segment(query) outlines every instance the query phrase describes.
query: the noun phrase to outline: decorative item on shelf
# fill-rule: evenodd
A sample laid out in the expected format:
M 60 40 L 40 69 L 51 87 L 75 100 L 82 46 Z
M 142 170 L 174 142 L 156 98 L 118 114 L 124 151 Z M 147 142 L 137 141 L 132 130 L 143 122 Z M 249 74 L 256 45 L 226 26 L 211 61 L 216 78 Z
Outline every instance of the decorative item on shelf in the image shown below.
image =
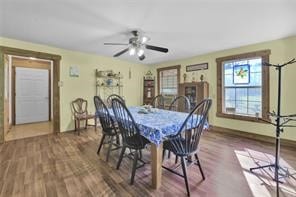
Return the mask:
M 153 79 L 153 75 L 151 71 L 149 70 L 145 75 L 145 77 L 144 75 L 145 80 L 152 80 Z
M 122 78 L 122 76 L 120 72 L 119 71 L 117 75 L 116 73 L 116 77 L 118 78 Z
M 96 77 L 107 77 L 108 73 L 112 72 L 112 70 L 100 71 L 97 69 L 96 70 Z
M 203 82 L 204 78 L 204 75 L 202 73 L 200 77 L 201 82 Z
M 208 69 L 208 63 L 200 63 L 202 64 L 198 64 L 190 65 L 186 66 L 186 72 L 196 71 L 200 70 L 204 70 Z
M 151 98 L 152 96 L 150 95 L 152 94 L 151 90 L 152 92 L 151 88 L 147 88 L 147 98 Z
M 106 82 L 107 86 L 112 86 L 113 82 L 114 81 L 110 78 L 106 80 Z
M 99 80 L 97 80 L 96 84 L 97 86 L 101 85 L 101 81 Z
M 192 75 L 192 82 L 195 82 L 196 80 L 195 76 L 195 72 L 193 72 Z
M 184 82 L 185 83 L 186 82 L 187 74 L 185 73 L 183 74 Z
M 111 72 L 107 73 L 107 76 L 110 77 L 114 77 L 114 74 L 112 70 Z

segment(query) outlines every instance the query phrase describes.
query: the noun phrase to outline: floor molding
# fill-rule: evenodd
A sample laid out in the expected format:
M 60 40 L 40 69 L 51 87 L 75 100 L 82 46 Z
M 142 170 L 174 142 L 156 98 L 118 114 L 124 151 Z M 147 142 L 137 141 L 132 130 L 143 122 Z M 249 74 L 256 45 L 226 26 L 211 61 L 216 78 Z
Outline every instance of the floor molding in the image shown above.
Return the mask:
M 275 138 L 273 137 L 263 135 L 252 133 L 245 132 L 240 130 L 231 129 L 217 126 L 211 125 L 210 128 L 210 130 L 223 133 L 227 133 L 233 135 L 244 137 L 250 139 L 254 139 L 259 141 L 266 142 L 270 143 L 275 144 Z M 284 139 L 281 138 L 281 145 L 287 147 L 296 148 L 296 141 Z

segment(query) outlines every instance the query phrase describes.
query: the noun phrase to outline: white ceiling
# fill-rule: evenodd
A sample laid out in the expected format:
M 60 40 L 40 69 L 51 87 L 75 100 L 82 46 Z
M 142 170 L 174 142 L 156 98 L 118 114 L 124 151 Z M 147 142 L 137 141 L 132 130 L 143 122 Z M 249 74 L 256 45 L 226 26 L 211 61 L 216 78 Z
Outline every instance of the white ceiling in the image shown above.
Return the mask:
M 169 48 L 168 54 L 150 51 L 146 51 L 146 58 L 142 63 L 149 64 L 189 57 L 210 52 L 291 36 L 296 34 L 296 0 L 0 0 L 0 36 L 53 46 L 62 48 L 107 56 L 111 56 L 125 47 L 123 46 L 103 46 L 104 42 L 126 42 L 130 36 L 128 32 L 134 29 L 139 29 L 152 39 L 148 43 Z M 136 62 L 141 62 L 135 57 L 130 57 L 127 53 L 118 58 Z

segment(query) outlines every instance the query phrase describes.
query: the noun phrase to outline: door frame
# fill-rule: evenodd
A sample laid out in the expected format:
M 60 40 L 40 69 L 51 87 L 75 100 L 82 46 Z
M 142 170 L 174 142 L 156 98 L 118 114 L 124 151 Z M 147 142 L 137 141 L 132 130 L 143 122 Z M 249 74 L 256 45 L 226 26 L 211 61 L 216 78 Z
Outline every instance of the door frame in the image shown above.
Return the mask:
M 60 75 L 60 66 L 61 56 L 59 55 L 52 54 L 35 51 L 9 47 L 4 46 L 0 46 L 0 101 L 0 143 L 4 143 L 4 81 L 5 77 L 4 70 L 4 55 L 11 55 L 27 57 L 31 57 L 40 59 L 44 59 L 53 61 L 53 115 L 53 129 L 55 134 L 56 134 L 60 132 L 60 91 L 59 87 Z
M 48 93 L 49 101 L 48 105 L 49 119 L 47 120 L 51 121 L 51 99 L 52 101 L 51 94 L 51 88 L 52 90 L 51 83 L 51 65 L 47 66 L 49 67 L 43 66 L 36 66 L 37 63 L 38 65 L 38 62 L 36 62 L 35 66 L 28 65 L 24 66 L 20 65 L 14 65 L 14 61 L 13 58 L 20 59 L 22 58 L 19 57 L 12 57 L 11 76 L 11 97 L 12 105 L 11 103 L 12 108 L 11 112 L 12 114 L 11 118 L 13 119 L 11 121 L 12 125 L 16 125 L 16 104 L 16 69 L 19 68 L 28 68 L 37 69 L 48 70 L 48 80 L 49 88 Z M 25 61 L 39 61 L 37 60 L 33 60 L 23 59 Z

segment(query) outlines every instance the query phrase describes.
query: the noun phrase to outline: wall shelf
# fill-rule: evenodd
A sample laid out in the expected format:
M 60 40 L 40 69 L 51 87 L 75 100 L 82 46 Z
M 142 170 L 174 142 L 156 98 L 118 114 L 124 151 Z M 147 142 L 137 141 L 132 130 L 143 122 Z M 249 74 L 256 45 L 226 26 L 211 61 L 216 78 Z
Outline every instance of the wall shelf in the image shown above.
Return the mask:
M 145 76 L 144 78 L 144 82 L 143 87 L 144 85 L 143 92 L 143 104 L 151 104 L 152 101 L 155 95 L 155 82 L 154 78 L 150 79 L 145 79 Z
M 105 100 L 112 94 L 117 94 L 121 96 L 122 96 L 122 91 L 123 87 L 122 82 L 123 77 L 120 72 L 118 73 L 116 73 L 111 70 L 99 70 L 97 69 L 95 73 L 96 79 L 96 95 L 101 97 L 104 101 Z
M 117 88 L 122 87 L 124 86 L 122 85 L 118 85 L 120 86 L 116 85 L 95 85 L 98 87 L 111 88 L 119 87 Z

